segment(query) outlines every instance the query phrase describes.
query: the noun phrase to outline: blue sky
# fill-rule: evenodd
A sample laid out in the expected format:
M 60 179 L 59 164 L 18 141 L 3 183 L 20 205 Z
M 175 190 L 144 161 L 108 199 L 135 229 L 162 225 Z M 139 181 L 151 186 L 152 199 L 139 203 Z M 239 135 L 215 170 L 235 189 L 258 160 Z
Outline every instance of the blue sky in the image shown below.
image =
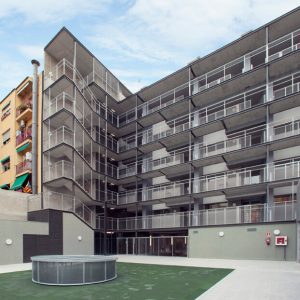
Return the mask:
M 298 6 L 300 0 L 209 0 L 117 0 L 0 0 L 0 58 L 1 62 L 0 71 L 0 101 L 32 71 L 30 60 L 35 57 L 43 64 L 43 48 L 62 26 L 66 26 L 69 30 L 133 92 L 161 78 L 183 66 L 199 56 L 203 56 L 229 42 L 237 38 L 242 34 L 258 27 Z

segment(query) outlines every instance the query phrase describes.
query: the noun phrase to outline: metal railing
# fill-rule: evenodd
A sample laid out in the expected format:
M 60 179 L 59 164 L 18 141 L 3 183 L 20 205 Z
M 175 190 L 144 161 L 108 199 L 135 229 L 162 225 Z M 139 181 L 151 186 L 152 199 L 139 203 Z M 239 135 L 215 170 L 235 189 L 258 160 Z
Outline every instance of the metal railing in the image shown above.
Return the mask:
M 25 141 L 25 140 L 30 139 L 32 138 L 32 134 L 31 129 L 28 129 L 22 132 L 18 135 L 16 137 L 16 146 L 17 146 Z
M 137 161 L 138 162 L 125 165 L 119 167 L 119 178 L 123 178 L 152 171 L 163 168 L 180 164 L 191 161 L 226 153 L 233 151 L 240 150 L 253 146 L 261 145 L 265 143 L 294 136 L 300 134 L 300 120 L 294 120 L 293 118 L 289 118 L 270 123 L 268 124 L 255 127 L 235 133 L 233 139 L 229 136 L 226 140 L 211 144 L 199 143 L 186 147 L 180 148 L 175 151 L 170 152 L 168 156 L 157 159 L 150 158 Z
M 28 109 L 32 109 L 32 103 L 28 102 L 30 103 L 22 104 L 16 108 L 16 118 L 18 117 L 24 112 Z
M 75 197 L 70 195 L 54 192 L 47 191 L 43 193 L 43 209 L 53 209 L 65 211 L 70 211 L 77 215 L 80 218 L 90 226 L 93 228 L 96 228 L 96 214 L 86 205 Z
M 236 187 L 240 187 L 276 181 L 280 181 L 300 177 L 300 160 L 295 159 L 291 159 L 290 162 L 282 163 L 278 162 L 261 165 L 235 170 L 228 171 L 215 175 L 206 175 L 189 180 L 189 179 L 173 182 L 168 182 L 163 184 L 150 186 L 150 187 L 136 189 L 119 192 L 119 204 L 126 204 L 141 201 L 146 201 L 176 197 L 207 192 L 211 191 L 220 190 Z
M 74 106 L 74 102 L 73 97 L 66 93 L 67 92 L 63 92 L 57 96 L 49 101 L 49 105 L 44 107 L 44 119 L 45 119 L 63 109 L 65 109 L 75 114 Z
M 88 86 L 88 84 L 78 70 L 67 60 L 64 58 L 54 66 L 49 73 L 45 75 L 45 89 L 60 78 L 60 77 L 65 76 L 74 82 L 80 92 L 83 96 L 85 100 L 94 111 L 104 118 L 111 122 L 118 127 L 118 116 L 113 111 L 108 109 L 104 104 L 99 101 Z
M 31 171 L 32 169 L 32 161 L 28 159 L 25 160 L 21 162 L 16 165 L 16 175 L 20 174 L 27 171 Z
M 160 125 L 155 125 L 138 133 L 137 136 L 133 134 L 119 140 L 120 146 L 120 152 L 128 150 L 134 147 L 141 146 L 167 137 L 175 134 L 189 130 L 226 117 L 249 109 L 265 103 L 266 102 L 273 101 L 279 98 L 291 95 L 300 91 L 300 71 L 291 75 L 275 80 L 268 85 L 264 85 L 259 87 L 221 101 L 185 115 L 179 117 Z M 267 90 L 268 88 L 268 99 L 266 99 Z
M 270 204 L 267 203 L 237 206 L 200 210 L 159 214 L 144 216 L 120 218 L 106 218 L 106 228 L 111 231 L 128 230 L 153 229 L 166 228 L 181 228 L 217 225 L 244 224 L 275 222 L 288 221 L 292 221 L 296 219 L 296 200 Z M 103 216 L 98 216 L 85 204 L 75 197 L 70 195 L 49 191 L 43 193 L 43 205 L 44 209 L 53 209 L 65 211 L 70 211 L 74 213 L 93 228 L 99 230 L 103 229 L 105 220 Z
M 300 49 L 300 43 L 296 42 L 300 34 L 300 28 L 282 37 L 247 54 L 209 72 L 196 78 L 191 81 L 191 94 L 193 95 L 208 89 L 224 82 L 239 75 L 290 53 Z M 183 99 L 189 95 L 189 83 L 184 84 L 163 94 L 152 99 L 140 105 L 136 108 L 121 114 L 119 120 L 119 125 L 122 126 L 142 117 L 154 112 Z
M 63 160 L 60 161 L 56 162 L 44 167 L 44 174 L 43 172 L 44 178 L 43 177 L 44 182 L 46 182 L 57 179 L 62 177 L 66 177 L 71 179 L 75 178 L 73 176 L 73 164 L 70 162 Z
M 195 227 L 215 225 L 242 224 L 247 224 L 265 222 L 265 223 L 269 222 L 292 221 L 296 219 L 296 201 L 286 201 L 288 202 L 269 204 L 258 204 L 238 206 L 200 210 L 151 215 L 134 217 L 120 218 L 107 218 L 107 229 L 112 231 L 125 230 L 155 229 L 164 228 L 185 228 L 195 226 Z M 97 229 L 103 228 L 104 218 L 97 216 Z
M 77 69 L 69 62 L 63 58 L 45 77 L 45 83 L 46 87 L 62 76 L 65 75 L 75 82 L 79 89 L 85 97 L 87 101 L 95 111 L 118 127 L 124 125 L 149 114 L 182 100 L 188 96 L 190 87 L 192 95 L 212 87 L 257 67 L 300 49 L 300 43 L 297 43 L 300 33 L 300 28 L 276 40 L 226 64 L 196 78 L 190 82 L 186 83 L 150 100 L 143 104 L 118 116 L 114 111 L 108 109 L 100 102 L 97 99 L 87 85 L 93 81 L 99 84 L 103 89 L 117 97 L 117 99 L 123 99 L 124 95 L 120 97 L 122 94 L 118 83 L 116 88 L 109 84 L 106 78 L 99 74 L 96 70 L 90 74 L 84 79 Z M 243 110 L 243 104 L 237 104 L 241 107 L 236 107 L 228 108 L 228 113 L 232 110 Z M 299 85 L 296 87 L 299 89 Z
M 74 133 L 72 130 L 65 126 L 63 126 L 53 131 L 48 133 L 48 137 L 44 138 L 44 144 L 43 142 L 44 147 L 44 151 L 54 147 L 62 143 L 65 143 L 72 146 L 74 145 Z

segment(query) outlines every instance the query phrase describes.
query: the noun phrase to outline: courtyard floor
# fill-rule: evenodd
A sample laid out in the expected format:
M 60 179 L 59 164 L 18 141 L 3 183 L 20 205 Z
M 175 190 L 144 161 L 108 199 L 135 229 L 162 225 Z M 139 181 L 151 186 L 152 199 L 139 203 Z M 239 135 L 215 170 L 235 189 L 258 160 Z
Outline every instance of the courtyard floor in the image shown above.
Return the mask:
M 50 300 L 65 299 L 63 300 L 87 299 L 91 300 L 95 299 L 119 300 L 123 299 L 134 300 L 193 300 L 231 272 L 231 269 L 207 268 L 180 266 L 166 266 L 151 264 L 141 264 L 118 262 L 117 267 L 118 278 L 105 283 L 82 286 L 71 286 L 67 287 L 49 286 L 36 284 L 31 281 L 31 270 L 25 271 L 6 273 L 0 275 L 0 291 L 1 299 L 9 300 L 30 299 L 44 299 Z
M 65 298 L 65 295 L 57 295 L 52 298 L 45 294 L 40 294 L 39 299 L 107 299 L 117 300 L 121 299 L 154 300 L 188 299 L 207 300 L 233 300 L 237 299 L 250 300 L 298 300 L 300 293 L 300 264 L 293 262 L 255 261 L 208 259 L 199 259 L 175 257 L 133 256 L 118 255 L 118 261 L 127 264 L 119 264 L 118 269 L 119 278 L 122 283 L 122 288 L 111 286 L 110 290 L 114 297 L 107 297 L 98 290 L 96 298 L 88 295 L 72 293 L 72 298 Z M 32 287 L 30 271 L 17 273 L 0 275 L 0 287 L 1 299 L 20 299 L 16 298 L 5 298 L 6 287 L 3 280 L 6 276 L 23 273 L 27 276 L 24 287 Z M 31 264 L 0 266 L 0 273 L 30 270 Z M 142 264 L 193 267 L 200 267 L 204 269 L 169 269 L 165 267 L 138 265 Z M 34 294 L 23 295 L 21 299 L 34 299 Z M 131 281 L 136 286 L 130 284 L 130 278 L 126 277 L 130 272 L 133 276 Z M 154 295 L 154 287 L 157 283 L 158 295 Z M 16 288 L 16 283 L 11 283 L 11 289 Z M 173 288 L 174 294 L 166 294 L 166 290 L 171 292 Z M 113 285 L 113 281 L 102 286 Z M 146 294 L 141 294 L 140 290 L 146 290 Z M 97 285 L 86 287 L 96 289 Z M 16 295 L 16 291 L 12 289 L 12 295 Z M 66 288 L 57 287 L 58 291 Z M 129 263 L 134 263 L 131 269 Z M 36 285 L 35 288 L 44 288 Z M 125 285 L 127 290 L 123 291 Z M 230 272 L 230 268 L 235 270 Z M 35 293 L 32 289 L 30 293 Z M 79 297 L 74 298 L 74 294 Z

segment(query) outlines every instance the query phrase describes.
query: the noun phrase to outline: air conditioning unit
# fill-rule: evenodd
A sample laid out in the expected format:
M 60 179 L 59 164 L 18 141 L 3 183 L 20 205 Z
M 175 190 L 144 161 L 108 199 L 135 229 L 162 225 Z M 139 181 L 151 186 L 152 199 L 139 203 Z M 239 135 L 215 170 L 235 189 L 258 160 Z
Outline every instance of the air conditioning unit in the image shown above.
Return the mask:
M 26 124 L 24 120 L 21 120 L 20 123 L 20 128 L 25 128 Z

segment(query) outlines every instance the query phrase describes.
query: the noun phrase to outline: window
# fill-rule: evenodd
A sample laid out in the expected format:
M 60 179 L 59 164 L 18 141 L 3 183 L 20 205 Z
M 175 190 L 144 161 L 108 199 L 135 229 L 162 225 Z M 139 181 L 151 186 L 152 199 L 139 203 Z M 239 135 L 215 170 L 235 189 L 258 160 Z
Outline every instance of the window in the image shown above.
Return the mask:
M 2 109 L 2 113 L 3 113 L 8 109 L 10 105 L 10 101 L 4 105 Z
M 3 145 L 6 145 L 10 140 L 10 130 L 8 130 L 2 134 Z
M 1 122 L 2 121 L 6 118 L 6 117 L 10 115 L 11 111 L 11 110 L 12 109 L 8 108 L 4 110 L 2 110 Z
M 1 162 L 3 170 L 3 172 L 5 172 L 10 169 L 10 157 L 6 157 L 8 158 L 3 159 Z

